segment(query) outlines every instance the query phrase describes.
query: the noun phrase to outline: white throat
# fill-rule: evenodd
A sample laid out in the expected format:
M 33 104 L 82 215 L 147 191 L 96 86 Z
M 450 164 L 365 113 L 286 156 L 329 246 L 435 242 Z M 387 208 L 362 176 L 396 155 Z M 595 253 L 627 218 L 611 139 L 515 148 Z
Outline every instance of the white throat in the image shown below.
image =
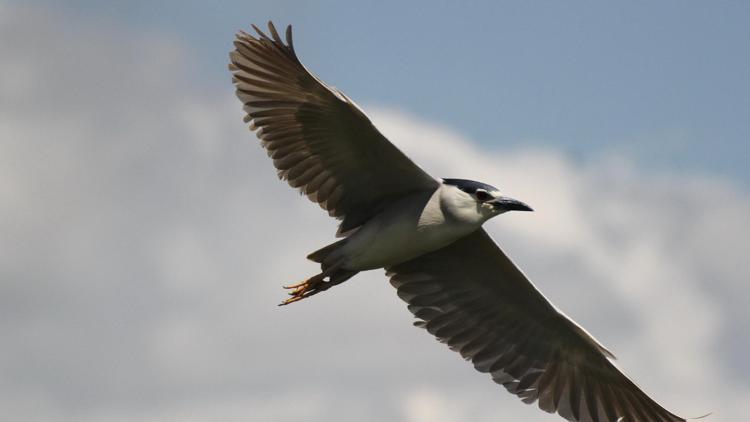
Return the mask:
M 439 206 L 446 219 L 446 223 L 469 225 L 478 227 L 494 215 L 492 206 L 484 203 L 480 203 L 473 197 L 469 194 L 462 191 L 456 187 L 451 185 L 442 185 L 435 194 L 439 194 Z

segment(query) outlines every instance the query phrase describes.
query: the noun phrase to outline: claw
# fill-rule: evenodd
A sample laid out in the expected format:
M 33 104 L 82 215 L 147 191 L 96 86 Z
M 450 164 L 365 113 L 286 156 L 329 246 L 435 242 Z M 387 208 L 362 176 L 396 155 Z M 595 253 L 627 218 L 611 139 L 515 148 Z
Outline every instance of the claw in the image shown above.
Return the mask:
M 327 267 L 323 272 L 296 284 L 285 286 L 283 288 L 289 290 L 288 294 L 291 296 L 278 305 L 281 306 L 287 305 L 301 300 L 327 290 L 333 286 L 339 284 L 354 275 L 357 271 L 351 272 L 344 272 L 342 277 L 335 278 L 341 264 L 340 262 Z
M 300 283 L 288 286 L 283 286 L 284 289 L 292 290 L 288 293 L 291 297 L 280 303 L 279 306 L 287 305 L 293 303 L 320 292 L 327 289 L 320 285 L 324 283 L 324 278 L 319 275 L 308 279 Z
M 299 283 L 287 286 L 281 286 L 285 289 L 297 289 L 307 284 L 310 280 L 310 278 Z
M 303 299 L 305 297 L 303 296 L 294 296 L 285 300 L 277 306 L 284 306 L 298 301 Z

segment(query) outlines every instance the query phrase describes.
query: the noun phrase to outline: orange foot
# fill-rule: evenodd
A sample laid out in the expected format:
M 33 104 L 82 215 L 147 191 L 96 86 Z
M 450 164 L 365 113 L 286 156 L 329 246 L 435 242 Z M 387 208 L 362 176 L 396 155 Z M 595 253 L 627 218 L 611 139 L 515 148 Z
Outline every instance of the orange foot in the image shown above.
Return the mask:
M 283 301 L 279 306 L 287 305 L 301 300 L 327 289 L 326 282 L 325 284 L 323 276 L 319 275 L 318 276 L 312 277 L 300 283 L 288 286 L 284 286 L 282 288 L 292 290 L 288 293 L 291 297 Z

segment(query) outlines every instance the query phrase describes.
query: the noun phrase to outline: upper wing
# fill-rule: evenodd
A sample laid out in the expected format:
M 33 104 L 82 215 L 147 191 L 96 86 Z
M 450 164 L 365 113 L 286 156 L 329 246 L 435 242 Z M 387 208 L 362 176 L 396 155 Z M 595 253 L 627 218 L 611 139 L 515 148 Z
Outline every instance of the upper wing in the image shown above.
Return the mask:
M 503 253 L 482 228 L 474 233 L 444 248 L 388 269 L 392 284 L 398 289 L 398 295 L 409 304 L 408 308 L 420 320 L 415 324 L 423 327 L 475 365 L 479 371 L 491 373 L 494 380 L 527 403 L 539 402 L 539 407 L 548 412 L 556 412 L 570 421 L 642 421 L 684 421 L 655 402 L 613 365 L 611 354 L 583 329 L 556 309 Z
M 245 121 L 249 122 L 271 157 L 280 177 L 301 191 L 333 216 L 343 219 L 340 231 L 345 232 L 362 224 L 391 201 L 409 192 L 435 189 L 439 183 L 417 166 L 382 135 L 359 108 L 341 92 L 326 85 L 304 67 L 295 54 L 292 41 L 291 27 L 287 27 L 285 44 L 279 36 L 273 24 L 269 22 L 270 37 L 255 27 L 258 37 L 242 32 L 238 33 L 234 44 L 236 49 L 230 53 L 230 68 L 239 99 L 244 103 Z

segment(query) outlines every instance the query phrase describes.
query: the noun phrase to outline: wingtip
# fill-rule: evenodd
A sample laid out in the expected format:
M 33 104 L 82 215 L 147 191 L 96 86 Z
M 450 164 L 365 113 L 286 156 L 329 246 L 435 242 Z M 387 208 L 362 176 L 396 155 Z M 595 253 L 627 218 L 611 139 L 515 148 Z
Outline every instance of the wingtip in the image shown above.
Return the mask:
M 257 35 L 252 35 L 242 30 L 238 30 L 235 34 L 235 39 L 238 41 L 246 41 L 248 38 L 256 40 L 266 40 L 284 47 L 285 46 L 294 54 L 293 36 L 292 33 L 292 24 L 288 24 L 285 30 L 285 36 L 286 46 L 272 20 L 267 21 L 268 34 L 262 30 L 256 25 L 251 23 L 250 25 Z
M 261 39 L 269 39 L 269 38 L 259 27 L 254 24 L 251 24 L 251 26 Z
M 286 29 L 285 34 L 287 44 L 290 50 L 294 53 L 293 37 L 292 32 L 292 26 L 293 25 L 289 24 Z
M 268 24 L 268 29 L 270 34 L 274 41 L 278 43 L 283 45 L 273 22 L 269 20 L 267 26 Z
M 697 420 L 706 418 L 712 415 L 714 413 L 711 411 L 701 416 L 695 417 L 689 417 L 685 419 L 687 420 Z

